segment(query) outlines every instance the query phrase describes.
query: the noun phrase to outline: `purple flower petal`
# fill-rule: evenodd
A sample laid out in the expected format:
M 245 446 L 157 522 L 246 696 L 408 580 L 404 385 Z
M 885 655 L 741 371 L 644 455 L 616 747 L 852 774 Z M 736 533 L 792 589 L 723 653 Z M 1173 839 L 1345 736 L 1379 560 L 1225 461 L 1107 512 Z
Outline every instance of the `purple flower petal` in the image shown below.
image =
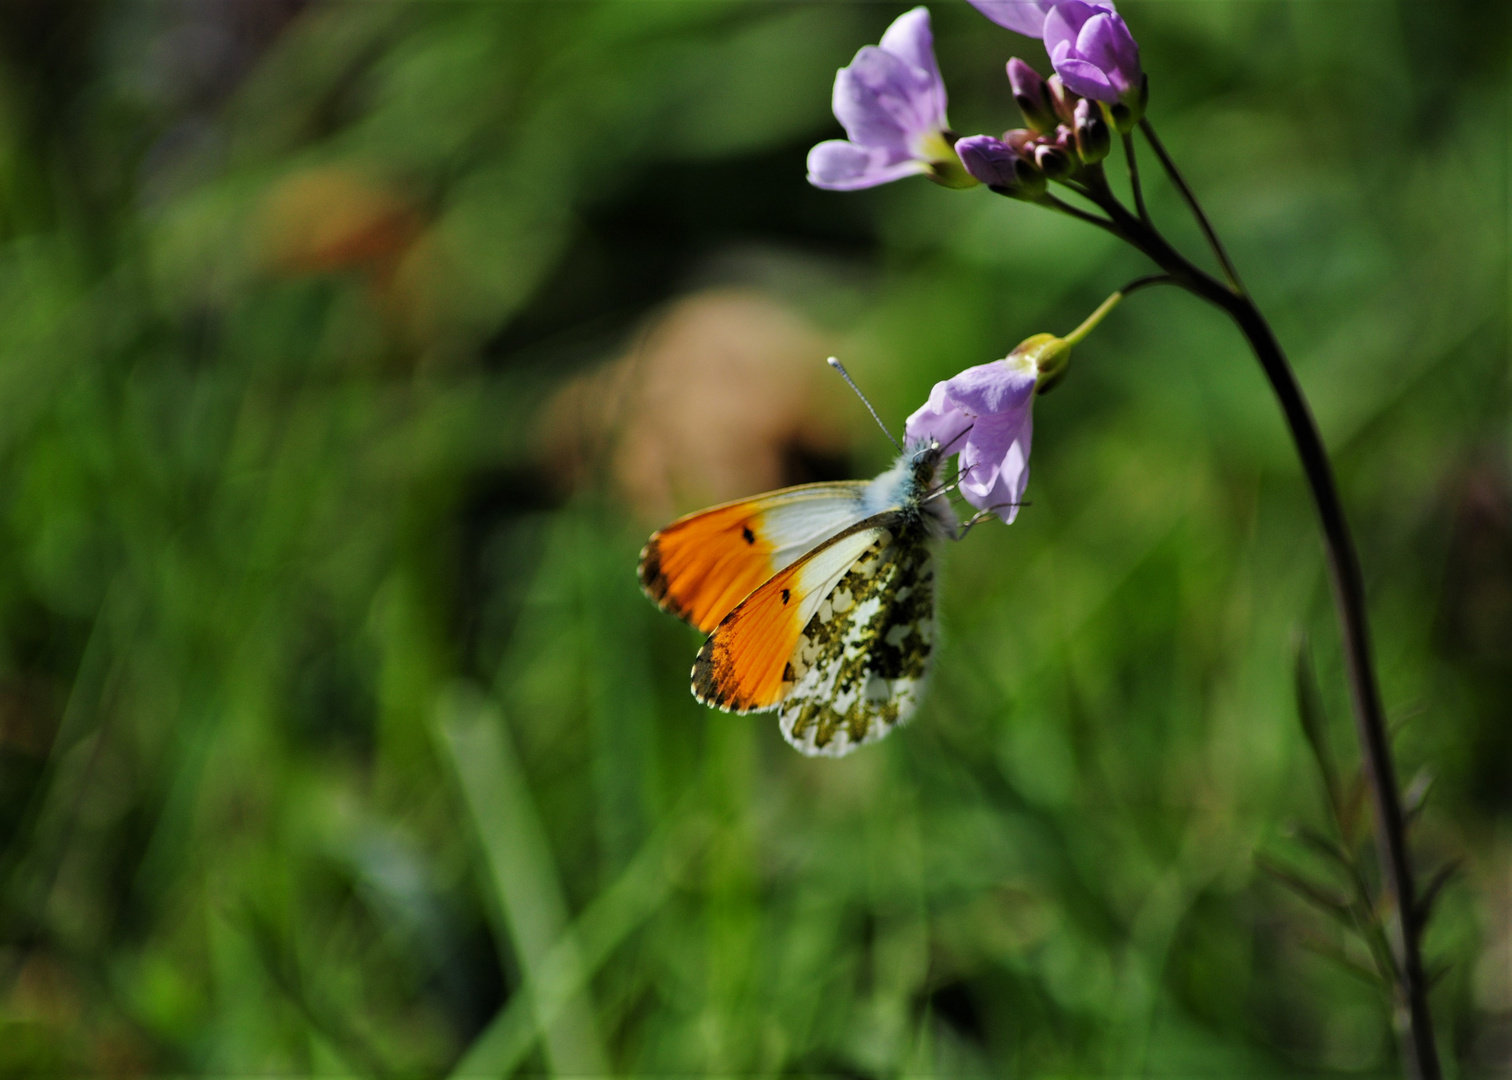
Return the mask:
M 1045 18 L 1043 40 L 1053 65 L 1067 87 L 1083 96 L 1111 103 L 1137 90 L 1142 81 L 1138 47 L 1122 18 L 1109 5 L 1085 0 L 1058 0 Z
M 816 145 L 810 150 L 807 161 L 809 183 L 819 188 L 842 191 L 863 189 L 924 172 L 929 168 L 926 163 L 910 158 L 895 162 L 885 149 L 864 147 L 842 140 L 831 140 Z
M 1057 0 L 970 0 L 973 6 L 992 21 L 1010 30 L 1035 38 L 1042 37 L 1047 16 L 1056 5 Z M 1115 10 L 1112 0 L 1086 0 L 1089 6 L 1111 12 Z
M 947 383 L 942 381 L 935 384 L 927 403 L 908 417 L 905 423 L 905 434 L 908 441 L 931 438 L 949 453 L 958 453 L 961 448 L 960 438 L 972 425 L 973 419 L 954 406 L 947 394 Z
M 870 186 L 921 173 L 948 187 L 974 187 L 974 181 L 962 170 L 946 134 L 946 92 L 933 52 L 933 38 L 928 10 L 918 6 L 896 19 L 883 36 L 880 45 L 860 48 L 851 64 L 837 72 L 832 97 L 833 112 L 850 138 L 848 143 L 833 142 L 814 147 L 809 157 L 809 180 L 817 186 L 841 190 Z
M 960 489 L 974 504 L 982 508 L 975 500 L 989 494 L 996 485 L 1001 467 L 1022 424 L 1021 416 L 1004 417 L 978 417 L 961 447 L 959 465 L 961 472 Z
M 908 154 L 914 136 L 942 125 L 943 115 L 937 112 L 935 88 L 928 74 L 893 54 L 875 46 L 866 46 L 858 52 L 851 65 L 837 73 L 833 96 L 833 110 L 852 141 L 864 146 L 885 146 L 899 154 Z
M 1055 64 L 1056 53 L 1068 54 L 1075 48 L 1077 34 L 1088 16 L 1080 10 L 1087 6 L 1075 0 L 1053 6 L 1047 13 L 1042 33 L 1045 49 Z
M 1139 55 L 1138 48 L 1122 19 L 1115 15 L 1097 14 L 1085 21 L 1077 36 L 1077 51 L 1081 57 L 1106 73 L 1109 80 L 1121 95 L 1129 89 L 1131 75 L 1139 71 Z
M 992 416 L 1015 412 L 1028 404 L 1035 386 L 1037 374 L 1031 367 L 998 360 L 964 370 L 945 384 L 949 396 L 960 408 L 979 416 Z
M 935 59 L 930 15 L 927 8 L 921 6 L 908 11 L 893 22 L 879 42 L 879 48 L 898 57 L 913 67 L 925 73 L 931 83 L 929 109 L 932 116 L 943 122 L 947 103 L 945 88 Z
M 932 438 L 950 453 L 958 453 L 963 497 L 979 509 L 993 508 L 1005 522 L 1012 522 L 1018 507 L 1001 505 L 1020 502 L 1028 477 L 1027 463 L 1032 429 L 1031 412 L 1037 375 L 1032 365 L 1008 360 L 976 366 L 934 386 L 927 403 L 908 418 L 905 429 L 909 439 Z
M 1042 35 L 1046 15 L 1053 5 L 1053 0 L 971 0 L 972 5 L 990 20 L 1014 32 L 1037 38 Z
M 1063 59 L 1055 64 L 1056 70 L 1066 87 L 1085 98 L 1111 103 L 1117 101 L 1119 96 L 1117 91 L 1105 73 L 1089 62 L 1077 59 Z
M 981 510 L 991 509 L 1006 523 L 1013 523 L 1026 489 L 1029 475 L 1028 460 L 1032 437 L 1032 416 L 1026 411 L 1020 423 L 993 434 L 992 443 L 969 447 L 962 453 L 960 466 L 966 474 L 961 483 L 962 494 L 970 504 Z

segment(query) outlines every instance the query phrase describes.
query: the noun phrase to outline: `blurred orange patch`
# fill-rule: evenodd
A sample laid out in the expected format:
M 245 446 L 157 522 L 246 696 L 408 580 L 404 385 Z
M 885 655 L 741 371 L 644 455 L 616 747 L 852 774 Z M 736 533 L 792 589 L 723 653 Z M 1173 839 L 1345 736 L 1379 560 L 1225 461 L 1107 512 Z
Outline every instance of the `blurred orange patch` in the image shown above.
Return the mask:
M 294 173 L 279 183 L 269 194 L 263 214 L 260 239 L 265 261 L 275 271 L 291 274 L 324 273 L 358 269 L 372 275 L 375 285 L 387 287 L 400 260 L 421 234 L 425 222 L 414 205 L 379 180 L 347 167 L 327 166 Z
M 699 507 L 794 483 L 849 476 L 847 426 L 842 409 L 859 408 L 825 362 L 834 344 L 787 304 L 758 290 L 730 288 L 703 292 L 675 302 L 649 324 L 629 353 L 603 368 L 569 383 L 549 404 L 544 415 L 545 443 L 554 467 L 569 485 L 602 479 L 647 522 L 658 522 Z

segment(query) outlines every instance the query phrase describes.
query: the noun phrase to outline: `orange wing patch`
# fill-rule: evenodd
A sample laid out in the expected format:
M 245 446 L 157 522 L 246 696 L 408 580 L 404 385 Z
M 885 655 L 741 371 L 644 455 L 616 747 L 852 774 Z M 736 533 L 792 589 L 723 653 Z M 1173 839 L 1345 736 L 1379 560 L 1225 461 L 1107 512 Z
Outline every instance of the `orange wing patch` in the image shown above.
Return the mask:
M 775 707 L 790 690 L 794 676 L 790 663 L 803 626 L 799 600 L 804 563 L 800 562 L 774 575 L 743 603 L 725 617 L 697 655 L 692 674 L 693 694 L 702 702 L 731 712 L 751 712 Z
M 759 507 L 750 501 L 721 507 L 685 518 L 653 534 L 640 555 L 639 578 L 644 591 L 660 606 L 707 633 L 713 630 L 724 616 L 773 574 L 772 547 L 762 536 Z
M 692 692 L 701 701 L 727 711 L 748 712 L 774 708 L 791 692 L 796 676 L 792 663 L 804 627 L 846 571 L 869 549 L 888 542 L 886 526 L 892 514 L 882 514 L 863 521 L 826 540 L 790 566 L 779 571 L 721 620 L 698 654 L 692 673 Z

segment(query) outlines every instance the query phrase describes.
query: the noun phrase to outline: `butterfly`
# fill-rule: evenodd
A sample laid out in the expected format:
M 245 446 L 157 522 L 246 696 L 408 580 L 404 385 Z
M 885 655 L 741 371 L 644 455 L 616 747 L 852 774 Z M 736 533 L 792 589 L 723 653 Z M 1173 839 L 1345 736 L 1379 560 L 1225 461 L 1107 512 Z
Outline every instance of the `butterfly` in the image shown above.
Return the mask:
M 719 505 L 681 518 L 653 534 L 640 554 L 639 579 L 644 592 L 659 606 L 709 634 L 692 668 L 692 693 L 701 702 L 730 713 L 777 711 L 783 737 L 805 755 L 840 756 L 886 735 L 914 713 L 929 666 L 935 633 L 935 541 L 956 534 L 956 516 L 937 478 L 945 451 L 932 440 L 909 444 L 890 468 L 872 480 L 805 484 Z

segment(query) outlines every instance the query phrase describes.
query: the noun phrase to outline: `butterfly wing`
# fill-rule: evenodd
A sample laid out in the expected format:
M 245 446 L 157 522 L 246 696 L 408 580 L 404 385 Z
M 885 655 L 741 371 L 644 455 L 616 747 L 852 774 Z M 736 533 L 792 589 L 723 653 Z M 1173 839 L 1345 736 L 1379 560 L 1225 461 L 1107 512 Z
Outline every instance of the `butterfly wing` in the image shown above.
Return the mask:
M 644 592 L 663 609 L 681 617 L 706 633 L 714 630 L 722 618 L 772 576 L 827 539 L 865 518 L 861 503 L 866 481 L 803 485 L 779 490 L 755 498 L 728 503 L 684 517 L 653 534 L 640 555 L 639 578 Z
M 842 756 L 865 743 L 879 739 L 913 715 L 928 668 L 934 637 L 934 561 L 930 544 L 922 533 L 904 533 L 868 551 L 844 574 L 805 625 L 789 665 L 795 683 L 780 705 L 779 724 L 786 740 L 806 755 Z
M 824 541 L 789 566 L 772 575 L 719 622 L 698 654 L 692 673 L 692 690 L 698 700 L 726 711 L 744 713 L 775 708 L 792 689 L 798 674 L 794 664 L 805 630 L 835 588 L 855 567 L 874 564 L 876 553 L 886 549 L 892 539 L 888 528 L 897 516 L 890 512 L 862 520 Z

